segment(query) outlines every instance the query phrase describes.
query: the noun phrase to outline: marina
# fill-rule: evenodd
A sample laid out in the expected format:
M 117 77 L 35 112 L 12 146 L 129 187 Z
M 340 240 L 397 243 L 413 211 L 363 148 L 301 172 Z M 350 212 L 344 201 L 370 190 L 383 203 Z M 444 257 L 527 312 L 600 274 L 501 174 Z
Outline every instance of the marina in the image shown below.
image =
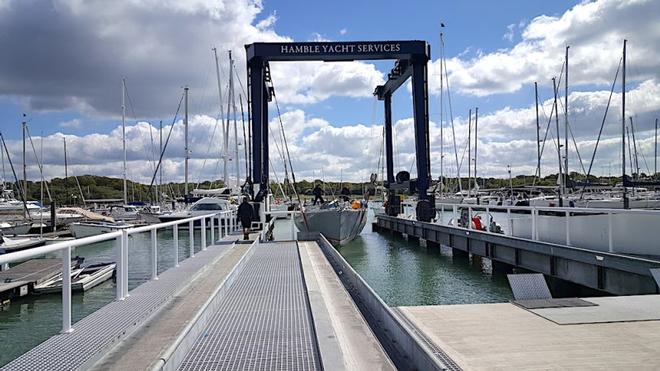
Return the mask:
M 23 25 L 17 40 L 32 48 L 28 58 L 20 44 L 3 45 L 14 52 L 0 62 L 0 118 L 13 123 L 0 131 L 0 371 L 52 370 L 508 370 L 660 369 L 660 173 L 657 169 L 660 77 L 657 73 L 658 3 L 599 0 L 531 7 L 513 0 L 505 13 L 486 2 L 471 4 L 414 4 L 419 15 L 411 21 L 385 3 L 368 11 L 348 2 L 292 6 L 259 1 L 168 3 L 80 3 L 26 4 L 11 1 L 0 5 L 0 19 Z M 383 17 L 397 17 L 390 39 L 381 39 Z M 472 27 L 474 8 L 490 16 L 483 27 Z M 22 29 L 38 31 L 37 45 Z M 50 62 L 35 69 L 32 59 Z M 0 21 L 0 35 L 12 26 Z M 505 25 L 502 38 L 492 30 Z

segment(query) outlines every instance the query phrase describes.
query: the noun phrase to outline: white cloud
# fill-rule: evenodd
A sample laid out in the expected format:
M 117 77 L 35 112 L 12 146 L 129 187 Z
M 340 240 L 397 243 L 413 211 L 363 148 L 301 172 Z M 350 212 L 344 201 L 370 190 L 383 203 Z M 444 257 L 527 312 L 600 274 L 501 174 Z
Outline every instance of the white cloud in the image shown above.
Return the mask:
M 379 156 L 382 152 L 382 125 L 372 123 L 338 123 L 311 116 L 299 108 L 281 113 L 281 118 L 297 179 L 324 178 L 328 180 L 366 180 L 371 172 L 378 172 Z M 523 108 L 505 107 L 493 112 L 479 113 L 478 171 L 480 175 L 506 177 L 506 165 L 512 164 L 514 174 L 533 174 L 536 163 L 536 139 L 535 108 L 531 105 Z M 91 134 L 83 136 L 67 135 L 67 144 L 70 173 L 120 176 L 122 167 L 121 126 L 117 127 L 107 134 Z M 219 147 L 221 131 L 216 128 L 216 119 L 205 115 L 193 115 L 190 120 L 191 164 L 191 181 L 222 178 Z M 608 90 L 590 93 L 573 92 L 569 100 L 571 109 L 569 118 L 585 167 L 588 166 L 609 94 Z M 650 79 L 627 93 L 628 115 L 633 115 L 640 156 L 640 164 L 646 172 L 643 156 L 650 168 L 653 164 L 653 121 L 660 109 L 660 83 Z M 130 178 L 147 183 L 153 174 L 153 160 L 158 154 L 158 130 L 144 121 L 127 126 L 127 142 Z M 593 174 L 607 174 L 609 168 L 617 174 L 620 167 L 620 95 L 615 93 L 594 165 Z M 413 120 L 407 117 L 394 123 L 395 157 L 395 171 L 405 170 L 415 172 L 415 146 Z M 450 124 L 444 123 L 444 149 L 440 145 L 440 127 L 438 121 L 431 121 L 430 126 L 432 173 L 435 178 L 440 175 L 440 156 L 444 153 L 444 173 L 449 175 L 457 174 Z M 173 129 L 164 164 L 165 179 L 181 181 L 183 177 L 184 139 L 183 125 L 179 120 Z M 47 178 L 63 175 L 62 133 L 55 133 L 44 138 L 45 174 Z M 280 151 L 285 151 L 280 132 L 280 123 L 276 116 L 269 122 L 270 158 L 274 169 L 282 180 L 284 171 Z M 467 138 L 467 117 L 456 117 L 455 124 L 457 147 L 463 175 L 467 174 L 467 159 L 465 153 Z M 550 123 L 550 132 L 543 156 L 543 174 L 556 173 L 555 125 L 554 120 Z M 552 100 L 544 100 L 542 104 L 541 133 L 543 137 L 551 109 Z M 13 159 L 19 159 L 22 146 L 19 140 L 7 140 Z M 239 165 L 244 175 L 242 128 L 239 121 Z M 576 153 L 571 142 L 569 157 L 571 170 L 579 170 Z M 39 178 L 33 157 L 29 156 L 28 163 L 30 179 Z M 560 131 L 563 136 L 564 120 L 560 115 Z M 163 128 L 165 139 L 170 130 L 169 125 Z M 234 167 L 232 161 L 229 167 L 232 175 Z M 39 139 L 33 141 L 38 145 Z
M 342 28 L 342 30 L 341 28 L 339 32 L 340 34 L 341 35 L 346 35 L 348 31 L 346 28 Z
M 521 40 L 511 48 L 476 55 L 470 59 L 465 56 L 459 56 L 446 60 L 452 87 L 461 93 L 479 96 L 513 92 L 535 81 L 545 81 L 558 74 L 564 59 L 565 45 L 571 45 L 569 59 L 571 86 L 601 84 L 609 83 L 620 59 L 623 39 L 629 38 L 629 79 L 639 81 L 651 78 L 660 78 L 660 69 L 657 62 L 660 58 L 660 27 L 656 16 L 660 13 L 660 2 L 655 0 L 599 0 L 580 3 L 559 16 L 542 15 L 535 18 L 522 30 Z M 431 80 L 431 89 L 437 93 L 439 82 Z M 439 66 L 431 67 L 439 71 Z M 506 37 L 514 34 L 507 32 Z M 432 64 L 440 64 L 437 60 Z
M 516 25 L 514 24 L 510 24 L 507 26 L 507 30 L 503 36 L 503 39 L 508 40 L 506 41 L 512 42 L 515 35 L 515 29 Z
M 66 121 L 62 122 L 58 125 L 58 126 L 62 128 L 78 128 L 80 127 L 82 123 L 80 119 L 77 118 Z
M 198 113 L 217 115 L 215 67 L 211 48 L 216 47 L 220 53 L 221 78 L 226 86 L 228 65 L 226 51 L 232 49 L 239 75 L 245 87 L 245 45 L 256 42 L 292 41 L 290 37 L 276 33 L 277 13 L 264 15 L 261 0 L 156 0 L 99 2 L 72 0 L 55 0 L 47 2 L 4 0 L 0 9 L 0 35 L 12 35 L 0 40 L 0 49 L 13 51 L 0 57 L 0 97 L 17 99 L 33 111 L 74 110 L 84 114 L 106 118 L 118 116 L 120 104 L 119 86 L 122 77 L 126 77 L 137 116 L 148 118 L 169 116 L 173 110 L 172 100 L 179 96 L 181 86 L 191 86 L 191 107 Z M 285 71 L 296 75 L 296 84 L 277 92 L 282 102 L 316 102 L 332 96 L 366 96 L 374 87 L 373 82 L 383 78 L 372 65 L 364 63 L 362 67 L 341 63 L 316 71 L 316 66 L 301 67 L 291 63 Z M 342 78 L 337 85 L 328 83 L 318 88 L 319 78 L 327 76 L 328 71 Z M 319 34 L 316 39 L 326 39 Z

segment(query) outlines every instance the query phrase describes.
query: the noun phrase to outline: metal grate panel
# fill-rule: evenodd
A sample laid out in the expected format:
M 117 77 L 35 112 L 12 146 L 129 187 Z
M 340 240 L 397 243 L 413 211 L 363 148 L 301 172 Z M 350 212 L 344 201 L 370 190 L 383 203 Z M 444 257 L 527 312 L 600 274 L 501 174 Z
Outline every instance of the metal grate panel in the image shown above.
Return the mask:
M 508 274 L 507 277 L 515 299 L 516 300 L 545 299 L 551 299 L 552 297 L 544 277 L 543 274 L 537 273 L 528 273 L 526 274 Z
M 169 269 L 162 273 L 157 281 L 148 281 L 129 292 L 130 296 L 123 301 L 113 301 L 75 324 L 73 333 L 56 335 L 6 365 L 2 370 L 71 370 L 89 367 L 151 315 L 169 301 L 200 272 L 227 252 L 230 246 L 215 246 L 197 253 L 195 257 L 184 260 L 177 269 Z
M 593 306 L 597 306 L 597 304 L 582 299 L 576 298 L 558 298 L 556 299 L 540 299 L 518 300 L 513 301 L 513 305 L 514 304 L 526 309 L 560 308 L 581 307 Z
M 306 290 L 304 284 L 297 245 L 293 242 L 261 244 L 258 246 L 227 292 L 225 298 L 179 367 L 180 370 L 321 370 Z

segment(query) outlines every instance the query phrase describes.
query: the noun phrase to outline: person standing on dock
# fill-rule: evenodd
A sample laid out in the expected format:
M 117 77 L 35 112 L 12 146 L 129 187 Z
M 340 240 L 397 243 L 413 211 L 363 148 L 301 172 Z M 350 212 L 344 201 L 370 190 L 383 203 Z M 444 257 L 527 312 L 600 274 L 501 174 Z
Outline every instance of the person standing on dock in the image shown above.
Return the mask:
M 324 203 L 324 199 L 322 198 L 323 192 L 319 184 L 316 184 L 314 189 L 313 190 L 314 200 L 313 205 L 316 205 L 318 200 L 322 205 Z
M 252 205 L 248 201 L 248 197 L 243 197 L 243 199 L 237 210 L 237 216 L 241 223 L 243 228 L 244 240 L 249 240 L 249 234 L 251 227 L 251 223 L 254 215 L 254 211 Z

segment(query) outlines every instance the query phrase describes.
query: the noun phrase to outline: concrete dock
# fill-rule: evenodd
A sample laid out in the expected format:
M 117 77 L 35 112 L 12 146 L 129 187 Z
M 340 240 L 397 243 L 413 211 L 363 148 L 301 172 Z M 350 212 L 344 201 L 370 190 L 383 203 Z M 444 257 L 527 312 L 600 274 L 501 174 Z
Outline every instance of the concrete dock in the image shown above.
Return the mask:
M 511 303 L 403 307 L 396 308 L 400 314 L 430 342 L 443 350 L 462 368 L 468 370 L 587 370 L 591 369 L 648 370 L 660 370 L 660 295 L 647 295 L 645 296 L 584 298 L 598 306 L 570 308 L 551 308 L 528 310 Z

